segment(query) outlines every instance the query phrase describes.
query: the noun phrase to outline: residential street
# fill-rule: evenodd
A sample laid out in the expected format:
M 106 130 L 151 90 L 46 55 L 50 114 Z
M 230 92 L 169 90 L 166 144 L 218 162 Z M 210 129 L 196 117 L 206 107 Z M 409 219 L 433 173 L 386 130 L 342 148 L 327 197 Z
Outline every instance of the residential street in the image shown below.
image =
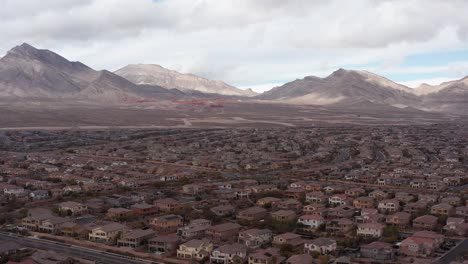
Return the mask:
M 116 254 L 100 251 L 82 247 L 72 245 L 68 245 L 63 243 L 28 237 L 19 236 L 15 234 L 0 233 L 0 241 L 15 242 L 23 246 L 28 247 L 44 250 L 52 250 L 58 253 L 63 253 L 74 257 L 97 261 L 97 263 L 114 264 L 138 264 L 159 263 L 146 260 L 138 259 Z

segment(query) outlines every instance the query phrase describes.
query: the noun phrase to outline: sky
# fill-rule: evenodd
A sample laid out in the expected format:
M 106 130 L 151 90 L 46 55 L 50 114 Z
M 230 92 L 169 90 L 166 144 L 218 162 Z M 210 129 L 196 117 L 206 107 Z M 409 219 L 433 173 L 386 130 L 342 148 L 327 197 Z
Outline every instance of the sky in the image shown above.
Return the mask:
M 468 73 L 468 1 L 462 0 L 293 0 L 44 0 L 0 0 L 0 54 L 4 54 L 14 46 L 26 42 L 36 47 L 49 49 L 71 60 L 80 61 L 96 69 L 116 70 L 128 64 L 151 63 L 182 72 L 195 74 L 211 79 L 221 80 L 241 88 L 251 88 L 260 92 L 296 79 L 312 75 L 324 77 L 339 68 L 367 70 L 412 87 L 425 83 L 434 84 L 465 77 Z

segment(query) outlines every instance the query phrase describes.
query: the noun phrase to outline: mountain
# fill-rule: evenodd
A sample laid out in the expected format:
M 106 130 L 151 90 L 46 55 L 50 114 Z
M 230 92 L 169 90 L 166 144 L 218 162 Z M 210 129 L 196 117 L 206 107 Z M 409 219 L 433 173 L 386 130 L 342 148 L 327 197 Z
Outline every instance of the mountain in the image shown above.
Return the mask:
M 205 93 L 211 93 L 234 96 L 245 96 L 249 97 L 257 94 L 251 90 L 242 90 L 227 84 L 221 81 L 209 80 L 208 79 L 191 74 L 185 74 L 175 71 L 167 69 L 155 64 L 132 64 L 115 71 L 115 73 L 139 85 L 156 85 L 170 89 L 173 88 L 185 91 L 197 91 Z
M 284 84 L 283 86 L 277 87 L 256 97 L 257 99 L 266 100 L 271 100 L 292 103 L 318 105 L 328 105 L 330 104 L 360 102 L 367 101 L 373 103 L 390 105 L 398 107 L 414 106 L 419 100 L 417 96 L 411 93 L 411 89 L 399 84 L 393 82 L 385 78 L 369 72 L 339 69 L 327 77 L 322 78 L 310 76 Z
M 96 71 L 80 62 L 72 62 L 57 54 L 51 51 L 43 49 L 37 49 L 27 43 L 12 48 L 4 57 L 0 59 L 0 97 L 3 99 L 7 98 L 16 99 L 68 99 L 117 103 L 133 98 L 145 97 L 157 94 L 159 97 L 168 98 L 173 98 L 181 93 L 179 91 L 173 91 L 155 86 L 148 87 L 148 86 L 141 87 L 129 81 L 124 78 L 106 70 L 100 71 Z
M 422 100 L 424 109 L 430 111 L 434 111 L 451 113 L 458 114 L 468 114 L 468 76 L 464 78 L 459 80 L 449 82 L 445 82 L 439 85 L 434 86 L 426 85 L 422 85 L 416 89 Z

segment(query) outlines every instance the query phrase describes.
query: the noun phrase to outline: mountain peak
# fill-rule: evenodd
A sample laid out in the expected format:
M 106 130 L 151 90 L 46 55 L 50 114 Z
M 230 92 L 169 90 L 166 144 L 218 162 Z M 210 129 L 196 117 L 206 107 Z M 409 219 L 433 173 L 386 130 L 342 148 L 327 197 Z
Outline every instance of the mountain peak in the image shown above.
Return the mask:
M 31 45 L 27 43 L 23 43 L 23 44 L 16 46 L 9 51 L 8 50 L 8 54 L 13 55 L 31 55 L 38 52 L 39 50 Z
M 343 68 L 340 68 L 338 69 L 331 74 L 330 73 L 330 77 L 333 76 L 338 76 L 336 77 L 343 76 L 345 74 L 349 73 L 350 71 Z
M 85 65 L 79 62 L 72 62 L 57 54 L 49 50 L 45 49 L 38 49 L 27 43 L 23 43 L 23 44 L 16 46 L 9 51 L 8 51 L 6 56 L 1 59 L 10 62 L 10 63 L 14 62 L 23 61 L 23 63 L 29 62 L 33 63 L 37 63 L 45 65 L 59 69 L 67 71 L 91 71 L 92 69 Z

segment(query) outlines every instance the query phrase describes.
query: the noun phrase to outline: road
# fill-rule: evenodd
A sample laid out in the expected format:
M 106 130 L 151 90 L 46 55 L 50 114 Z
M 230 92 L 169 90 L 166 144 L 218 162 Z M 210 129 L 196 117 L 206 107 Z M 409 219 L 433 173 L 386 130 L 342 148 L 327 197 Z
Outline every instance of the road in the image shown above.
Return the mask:
M 111 264 L 138 264 L 163 263 L 129 257 L 122 255 L 101 251 L 63 243 L 30 237 L 26 237 L 14 234 L 0 233 L 0 241 L 15 242 L 21 246 L 44 250 L 52 250 L 58 253 L 62 253 L 72 257 L 86 259 L 96 261 L 96 263 Z
M 462 241 L 457 245 L 438 259 L 432 263 L 435 264 L 447 264 L 457 260 L 457 258 L 461 257 L 463 253 L 465 253 L 468 249 L 468 239 L 466 239 Z

